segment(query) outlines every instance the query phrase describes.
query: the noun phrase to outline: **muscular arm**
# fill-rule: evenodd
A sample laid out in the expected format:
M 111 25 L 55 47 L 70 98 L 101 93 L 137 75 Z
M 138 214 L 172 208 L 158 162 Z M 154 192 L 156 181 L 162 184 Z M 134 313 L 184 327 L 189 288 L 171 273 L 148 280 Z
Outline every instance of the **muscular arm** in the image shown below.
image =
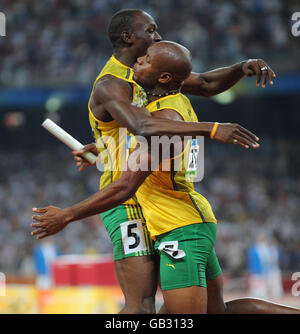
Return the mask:
M 112 119 L 116 120 L 122 127 L 126 128 L 135 135 L 138 135 L 146 137 L 151 136 L 159 136 L 163 135 L 170 136 L 178 135 L 183 136 L 189 135 L 194 136 L 209 136 L 214 123 L 208 122 L 203 122 L 199 123 L 193 122 L 188 123 L 183 121 L 162 119 L 158 119 L 152 116 L 146 108 L 134 106 L 131 102 L 131 88 L 129 84 L 122 80 L 110 77 L 99 82 L 96 87 L 93 96 L 91 107 L 92 111 L 96 118 L 101 118 L 100 110 L 108 112 Z
M 38 209 L 33 209 L 34 213 L 43 215 L 34 215 L 33 218 L 36 222 L 31 225 L 35 229 L 31 234 L 37 236 L 37 239 L 41 239 L 50 235 L 56 234 L 63 229 L 70 223 L 108 210 L 121 204 L 133 196 L 139 187 L 151 173 L 151 169 L 150 166 L 155 169 L 159 165 L 152 166 L 151 147 L 150 150 L 146 149 L 141 152 L 138 162 L 139 166 L 145 166 L 146 163 L 148 167 L 147 171 L 135 170 L 135 168 L 130 168 L 132 165 L 132 160 L 128 165 L 127 171 L 122 174 L 121 178 L 116 181 L 105 188 L 79 203 L 65 209 L 56 208 L 52 206 Z M 182 119 L 180 115 L 174 110 L 165 109 L 153 113 L 152 118 L 161 121 L 166 120 L 169 122 Z
M 272 69 L 261 59 L 251 59 L 226 67 L 221 68 L 204 73 L 191 73 L 190 77 L 185 81 L 181 91 L 185 94 L 189 94 L 208 97 L 216 95 L 229 89 L 235 85 L 239 80 L 245 76 L 250 77 L 256 75 L 256 85 L 259 86 L 262 78 L 262 87 L 265 87 L 268 79 L 271 85 L 273 85 L 273 79 L 276 76 Z M 261 68 L 267 66 L 267 71 L 261 71 Z
M 151 172 L 152 171 L 133 171 L 129 170 L 123 173 L 122 177 L 102 190 L 98 192 L 86 199 L 70 207 L 63 209 L 51 206 L 45 208 L 33 209 L 33 213 L 37 214 L 32 217 L 35 222 L 30 225 L 35 229 L 31 234 L 33 236 L 37 236 L 37 239 L 41 239 L 59 232 L 65 228 L 69 223 L 104 212 L 121 204 L 133 196 L 139 187 Z M 140 155 L 140 161 L 143 165 L 144 161 L 150 165 L 150 154 L 146 151 Z
M 216 95 L 225 91 L 229 89 L 235 85 L 245 75 L 242 70 L 242 64 L 236 64 L 231 66 L 218 69 L 204 73 L 196 73 L 192 72 L 190 76 L 184 83 L 182 90 L 183 94 L 188 94 L 208 97 Z
M 102 81 L 97 85 L 93 97 L 93 102 L 91 106 L 93 112 L 98 119 L 97 110 L 103 108 L 123 127 L 128 129 L 133 134 L 145 137 L 165 135 L 171 137 L 175 135 L 184 136 L 210 136 L 211 131 L 214 123 L 210 122 L 184 122 L 183 120 L 171 119 L 166 119 L 158 117 L 153 117 L 146 108 L 133 106 L 129 100 L 130 88 L 128 83 L 118 79 L 112 78 Z M 233 143 L 233 138 L 239 141 L 236 143 L 246 148 L 250 147 L 257 147 L 257 137 L 249 131 L 236 124 L 226 123 L 221 125 L 220 123 L 215 139 L 227 143 Z M 244 137 L 241 143 L 240 137 Z M 239 136 L 234 138 L 234 134 Z
M 121 204 L 133 196 L 139 187 L 151 173 L 151 150 L 145 149 L 140 153 L 138 163 L 143 166 L 148 165 L 147 171 L 135 170 L 130 170 L 131 163 L 128 163 L 127 171 L 122 174 L 121 178 L 116 181 L 105 188 L 86 199 L 72 206 L 65 209 L 62 209 L 51 206 L 45 208 L 33 209 L 33 213 L 42 215 L 34 215 L 32 219 L 36 222 L 30 225 L 35 229 L 31 234 L 39 239 L 55 234 L 62 230 L 70 223 L 99 213 L 104 212 Z M 163 110 L 155 113 L 154 118 L 173 120 L 178 119 L 182 119 L 180 115 L 172 110 Z
M 96 193 L 87 199 L 66 209 L 66 218 L 68 223 L 88 217 L 97 214 L 104 212 L 117 206 L 123 203 L 134 195 L 137 190 L 151 172 L 139 171 L 141 170 L 135 171 L 128 170 L 128 171 L 123 173 L 122 177 L 102 190 Z M 148 159 L 148 155 L 146 153 L 140 157 L 141 160 Z

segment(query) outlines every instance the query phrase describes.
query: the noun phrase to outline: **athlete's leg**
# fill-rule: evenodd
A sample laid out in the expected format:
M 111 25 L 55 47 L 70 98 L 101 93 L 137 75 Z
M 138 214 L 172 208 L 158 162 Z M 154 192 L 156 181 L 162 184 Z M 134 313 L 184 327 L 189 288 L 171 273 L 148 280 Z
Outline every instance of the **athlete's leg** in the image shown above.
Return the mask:
M 226 302 L 226 313 L 231 314 L 300 314 L 300 309 L 298 309 L 291 307 L 275 303 L 270 302 L 265 300 L 252 298 L 243 298 L 234 300 Z
M 113 244 L 115 269 L 117 278 L 125 298 L 124 308 L 119 312 L 132 314 L 137 313 L 155 313 L 155 296 L 157 285 L 157 274 L 158 268 L 156 264 L 153 248 L 153 244 L 151 240 L 146 226 L 142 220 L 142 212 L 133 205 L 121 205 L 100 215 L 108 232 Z
M 164 303 L 164 310 L 166 313 L 177 314 L 205 314 L 207 311 L 207 292 L 205 287 L 197 286 L 190 287 L 176 289 L 166 290 L 163 291 Z
M 207 280 L 207 285 L 208 305 L 207 312 L 214 314 L 224 313 L 229 314 L 300 314 L 300 310 L 295 308 L 270 302 L 264 300 L 253 298 L 243 298 L 229 301 L 225 303 L 223 299 L 223 278 L 222 274 L 217 277 L 211 280 Z
M 224 303 L 223 296 L 223 274 L 221 273 L 220 275 L 213 279 L 207 279 L 207 294 L 208 298 L 207 307 L 207 313 L 210 314 L 222 314 L 226 313 L 226 304 Z
M 176 314 L 180 313 L 193 314 L 202 314 L 207 312 L 206 270 L 208 259 L 212 250 L 215 238 L 216 226 L 212 223 L 203 223 L 184 226 L 160 236 L 156 241 L 155 248 L 159 249 L 160 261 L 160 273 L 161 287 L 164 299 L 164 304 L 158 313 L 167 313 Z M 162 246 L 167 249 L 173 247 L 177 241 L 178 251 L 182 252 L 180 257 L 176 251 L 173 256 L 166 252 Z
M 155 296 L 157 285 L 157 266 L 155 256 L 148 255 L 150 256 L 129 257 L 121 260 L 115 261 L 115 265 L 116 275 L 125 298 L 125 303 L 124 307 L 119 313 L 135 314 L 148 313 L 148 314 L 155 313 Z

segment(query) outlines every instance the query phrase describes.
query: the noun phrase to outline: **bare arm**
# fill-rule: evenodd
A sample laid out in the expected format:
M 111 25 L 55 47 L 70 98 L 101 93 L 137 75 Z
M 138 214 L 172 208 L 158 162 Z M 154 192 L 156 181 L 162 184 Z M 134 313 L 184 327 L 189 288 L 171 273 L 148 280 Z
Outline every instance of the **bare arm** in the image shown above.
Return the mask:
M 30 225 L 35 229 L 31 234 L 33 236 L 37 236 L 37 239 L 41 239 L 59 232 L 65 228 L 69 223 L 104 212 L 121 204 L 133 196 L 139 187 L 151 172 L 152 171 L 133 171 L 129 170 L 123 173 L 122 177 L 102 190 L 98 192 L 86 199 L 70 207 L 63 209 L 51 206 L 45 207 L 46 208 L 32 209 L 34 214 L 33 219 L 35 222 Z M 140 156 L 140 160 L 150 161 L 150 155 L 146 152 Z
M 145 137 L 156 136 L 161 136 L 165 135 L 171 137 L 177 135 L 182 136 L 210 136 L 214 123 L 212 122 L 185 122 L 176 118 L 170 119 L 155 117 L 145 108 L 132 105 L 126 97 L 126 89 L 121 90 L 119 99 L 115 95 L 110 94 L 110 91 L 117 92 L 120 84 L 119 80 L 108 80 L 97 87 L 95 91 L 94 101 L 96 101 L 95 108 L 97 105 L 97 100 L 99 105 L 101 99 L 101 106 L 122 126 L 126 128 L 133 134 Z M 243 143 L 250 147 L 258 147 L 257 143 L 258 139 L 254 134 L 237 124 L 226 123 L 220 124 L 215 139 L 225 143 L 233 143 L 234 139 L 238 140 L 237 144 L 241 143 L 239 139 L 234 137 L 236 134 L 244 139 Z
M 35 222 L 30 225 L 35 229 L 31 234 L 39 239 L 55 234 L 61 231 L 70 223 L 108 210 L 121 204 L 133 196 L 139 187 L 151 172 L 151 152 L 147 148 L 140 154 L 137 162 L 141 165 L 145 166 L 146 163 L 148 167 L 147 171 L 138 170 L 134 171 L 130 169 L 131 164 L 128 161 L 128 166 L 127 171 L 122 174 L 121 178 L 116 181 L 105 188 L 86 199 L 70 207 L 63 209 L 51 206 L 43 208 L 34 208 L 33 211 L 34 214 L 32 218 Z M 154 113 L 157 118 L 170 120 L 175 119 L 181 119 L 180 115 L 172 110 L 165 110 Z
M 166 119 L 158 119 L 152 116 L 146 108 L 134 106 L 131 102 L 131 88 L 129 84 L 123 80 L 111 77 L 101 81 L 96 85 L 91 105 L 92 112 L 96 117 L 100 119 L 100 110 L 104 110 L 123 127 L 128 129 L 132 134 L 146 137 L 151 136 L 162 136 L 160 135 L 172 136 L 177 135 L 184 136 L 188 135 L 195 136 L 199 135 L 208 137 L 214 124 L 210 122 L 203 122 L 199 123 L 193 122 L 186 123 L 188 122 Z
M 208 97 L 216 95 L 229 89 L 235 85 L 239 80 L 245 76 L 250 77 L 256 75 L 256 84 L 258 87 L 262 79 L 262 87 L 265 87 L 268 79 L 271 85 L 273 85 L 273 79 L 276 76 L 272 69 L 261 59 L 251 59 L 226 67 L 221 68 L 204 73 L 191 73 L 190 77 L 185 81 L 182 90 L 183 94 L 188 94 Z M 261 71 L 262 67 L 267 67 L 267 71 Z
M 121 114 L 123 109 L 128 111 L 121 116 L 127 119 L 127 123 L 129 131 L 136 135 L 145 137 L 156 136 L 161 136 L 165 135 L 171 137 L 177 135 L 182 137 L 187 136 L 193 136 L 191 137 L 202 136 L 209 137 L 213 128 L 214 122 L 186 122 L 181 119 L 175 118 L 169 118 L 153 117 L 153 115 L 147 116 L 145 117 L 141 111 L 143 108 L 137 107 L 122 101 L 112 101 L 106 104 L 106 106 L 109 110 L 113 110 L 114 113 Z M 259 138 L 250 131 L 235 123 L 220 123 L 214 139 L 224 143 L 234 143 L 246 148 L 258 148 L 259 146 L 258 142 Z M 170 111 L 164 110 L 165 115 Z
M 131 105 L 131 99 L 132 89 L 129 83 L 123 80 L 108 76 L 98 82 L 96 86 L 92 97 L 90 106 L 95 117 L 102 120 L 104 110 L 109 114 L 109 120 L 104 113 L 104 118 L 108 121 L 114 119 L 123 127 L 128 129 L 132 134 L 146 137 L 165 135 L 171 137 L 175 135 L 184 136 L 210 136 L 214 123 L 210 122 L 185 122 L 181 120 L 176 120 L 158 119 L 153 117 L 146 108 L 139 107 Z M 241 137 L 245 137 L 245 131 L 247 136 L 246 139 L 248 142 L 246 146 L 253 147 L 259 147 L 257 143 L 258 139 L 254 134 L 237 124 L 226 123 L 220 124 L 218 132 L 214 139 L 226 143 L 233 143 L 233 135 L 238 133 Z M 200 95 L 212 89 L 213 85 L 217 85 L 217 80 L 213 80 L 214 76 L 220 80 L 221 77 L 227 77 L 223 69 L 210 72 L 215 74 L 207 74 L 205 80 L 203 75 L 192 74 L 184 86 L 190 89 L 190 92 L 198 93 Z M 80 151 L 73 152 L 76 161 L 80 171 L 85 169 L 89 164 L 80 156 L 85 152 L 90 149 L 90 147 Z M 232 84 L 231 80 L 228 85 Z M 223 90 L 225 80 L 223 82 Z M 212 82 L 209 87 L 209 82 Z
M 39 239 L 55 234 L 62 230 L 70 223 L 108 210 L 121 204 L 125 201 L 133 196 L 139 187 L 151 173 L 151 166 L 155 168 L 151 163 L 151 150 L 146 149 L 140 153 L 138 162 L 140 166 L 145 166 L 146 163 L 148 167 L 146 171 L 136 170 L 129 168 L 132 164 L 128 162 L 127 170 L 122 175 L 120 179 L 86 199 L 72 206 L 65 209 L 62 209 L 51 206 L 45 208 L 33 209 L 34 214 L 42 214 L 41 216 L 35 215 L 31 218 L 36 222 L 31 225 L 35 230 L 31 234 Z M 152 118 L 160 120 L 160 121 L 167 120 L 168 122 L 183 119 L 175 110 L 165 109 L 153 113 Z M 241 142 L 241 147 L 243 144 L 243 139 L 239 139 Z
M 134 106 L 125 100 L 119 101 L 111 100 L 103 104 L 105 107 L 121 125 L 127 128 L 133 134 L 145 137 L 156 136 L 161 136 L 165 135 L 171 137 L 177 135 L 182 137 L 187 136 L 204 136 L 209 137 L 211 133 L 214 123 L 212 122 L 184 122 L 181 118 L 165 119 L 167 118 L 154 117 L 149 113 L 147 109 Z M 235 144 L 247 149 L 250 148 L 259 148 L 258 140 L 260 139 L 250 131 L 235 123 L 220 123 L 216 133 L 214 139 L 223 143 Z M 89 164 L 82 158 L 82 154 L 90 150 L 92 145 L 90 144 L 85 147 L 82 151 L 73 151 L 74 158 L 80 171 L 84 170 Z

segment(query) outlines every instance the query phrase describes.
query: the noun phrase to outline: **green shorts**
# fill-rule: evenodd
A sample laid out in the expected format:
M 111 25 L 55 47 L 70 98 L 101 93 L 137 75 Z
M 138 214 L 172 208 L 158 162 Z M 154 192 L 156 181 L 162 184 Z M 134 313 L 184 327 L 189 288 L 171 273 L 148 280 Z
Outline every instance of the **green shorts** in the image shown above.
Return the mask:
M 121 205 L 105 212 L 100 215 L 104 225 L 113 243 L 114 259 L 115 261 L 130 257 L 150 255 L 154 254 L 153 242 L 151 238 L 144 219 L 140 205 Z
M 198 286 L 207 287 L 206 281 L 215 278 L 221 274 L 221 269 L 214 249 L 214 245 L 216 237 L 217 225 L 213 223 L 200 223 L 198 224 L 193 224 L 182 227 L 161 235 L 157 237 L 155 244 L 155 250 L 159 251 L 160 261 L 160 271 L 161 289 L 164 290 L 181 288 L 193 286 Z M 175 250 L 175 253 L 169 250 Z M 178 249 L 176 252 L 176 245 Z

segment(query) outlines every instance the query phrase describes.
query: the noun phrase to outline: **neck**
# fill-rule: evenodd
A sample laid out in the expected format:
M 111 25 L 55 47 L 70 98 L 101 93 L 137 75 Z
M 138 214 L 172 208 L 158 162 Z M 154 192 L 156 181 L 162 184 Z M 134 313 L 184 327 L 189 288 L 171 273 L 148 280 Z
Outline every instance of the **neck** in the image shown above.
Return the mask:
M 154 101 L 158 99 L 166 96 L 178 94 L 180 92 L 180 88 L 172 89 L 171 88 L 167 89 L 160 88 L 156 87 L 157 88 L 149 89 L 145 89 L 146 95 L 147 93 L 148 101 L 150 102 Z
M 125 48 L 121 49 L 115 49 L 114 51 L 114 55 L 116 59 L 126 66 L 130 67 L 131 68 L 133 67 L 137 60 L 137 56 L 127 49 L 123 49 Z

